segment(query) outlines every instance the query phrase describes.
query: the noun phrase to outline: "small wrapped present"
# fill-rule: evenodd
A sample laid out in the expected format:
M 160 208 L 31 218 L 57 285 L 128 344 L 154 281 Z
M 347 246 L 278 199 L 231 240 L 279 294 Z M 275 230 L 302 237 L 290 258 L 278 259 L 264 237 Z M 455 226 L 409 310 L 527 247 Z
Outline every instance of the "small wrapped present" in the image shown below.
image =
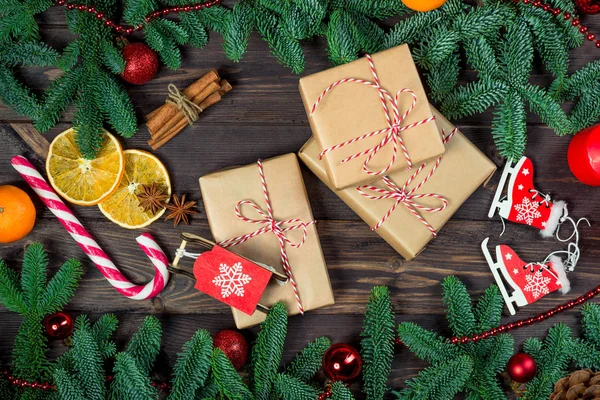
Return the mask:
M 433 161 L 417 166 L 411 172 L 403 171 L 392 173 L 371 184 L 339 190 L 335 190 L 326 172 L 325 162 L 319 159 L 320 147 L 315 139 L 311 138 L 300 151 L 299 156 L 312 172 L 331 189 L 387 242 L 407 260 L 416 257 L 456 211 L 479 186 L 486 183 L 496 170 L 496 166 L 482 153 L 459 131 L 437 111 L 433 109 L 439 131 L 447 143 L 444 155 Z
M 322 157 L 332 187 L 342 189 L 372 182 L 384 175 L 417 167 L 423 162 L 440 156 L 445 149 L 438 132 L 430 106 L 408 46 L 402 45 L 355 61 L 302 78 L 299 84 L 300 91 L 314 136 L 319 145 L 318 157 Z
M 293 315 L 335 303 L 327 269 L 297 158 L 293 153 L 281 156 L 249 165 L 208 174 L 200 178 L 200 185 L 206 212 L 214 239 L 220 246 L 254 261 L 277 268 L 289 278 L 287 283 L 269 282 L 259 303 L 268 307 L 277 302 L 285 302 L 289 314 Z M 263 321 L 266 314 L 257 311 L 249 315 L 237 309 L 232 309 L 236 326 L 241 329 L 253 326 Z

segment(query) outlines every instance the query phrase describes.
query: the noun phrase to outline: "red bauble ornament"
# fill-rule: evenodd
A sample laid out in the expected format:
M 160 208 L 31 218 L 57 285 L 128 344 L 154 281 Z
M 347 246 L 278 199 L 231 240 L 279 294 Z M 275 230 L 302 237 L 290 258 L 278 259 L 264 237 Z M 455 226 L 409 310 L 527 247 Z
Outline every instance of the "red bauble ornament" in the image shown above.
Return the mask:
M 249 347 L 247 342 L 243 335 L 236 331 L 230 330 L 223 330 L 214 335 L 213 342 L 214 347 L 221 349 L 232 363 L 235 369 L 238 370 L 242 368 L 246 363 L 248 358 Z
M 336 344 L 329 348 L 324 355 L 322 363 L 322 367 L 325 374 L 330 380 L 335 381 L 347 382 L 351 381 L 359 376 L 362 368 L 362 359 L 358 350 L 352 346 L 345 344 Z
M 585 184 L 593 186 L 600 186 L 600 125 L 596 125 L 585 129 L 574 136 L 569 146 L 568 153 L 568 158 L 569 166 L 572 172 L 578 180 Z
M 582 13 L 587 14 L 596 14 L 600 12 L 600 4 L 598 1 L 594 0 L 575 0 L 574 2 L 577 7 Z
M 143 43 L 130 43 L 125 46 L 122 51 L 122 55 L 126 63 L 125 68 L 121 76 L 127 82 L 140 85 L 150 81 L 156 74 L 159 64 L 158 56 L 150 47 Z
M 68 314 L 63 312 L 59 312 L 46 316 L 43 322 L 45 330 L 47 336 L 53 339 L 57 339 L 61 340 L 65 339 L 71 335 L 73 331 L 74 325 L 74 321 L 72 317 Z
M 532 380 L 535 376 L 537 371 L 537 366 L 535 360 L 529 355 L 525 353 L 517 353 L 510 358 L 508 362 L 507 368 L 507 372 L 511 379 L 519 383 L 527 383 Z

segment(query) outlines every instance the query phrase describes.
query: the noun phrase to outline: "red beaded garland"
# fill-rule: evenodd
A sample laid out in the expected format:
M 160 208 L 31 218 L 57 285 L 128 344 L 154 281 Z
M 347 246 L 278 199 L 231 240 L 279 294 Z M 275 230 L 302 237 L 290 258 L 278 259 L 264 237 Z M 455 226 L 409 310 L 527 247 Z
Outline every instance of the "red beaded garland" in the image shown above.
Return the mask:
M 93 7 L 89 7 L 83 4 L 67 3 L 66 0 L 56 0 L 56 4 L 59 5 L 66 6 L 67 9 L 72 10 L 76 9 L 82 12 L 87 12 L 95 15 L 98 20 L 102 20 L 106 26 L 115 29 L 116 32 L 127 35 L 143 28 L 143 25 L 139 25 L 132 28 L 127 28 L 106 18 L 104 13 L 98 11 Z M 150 22 L 153 19 L 163 15 L 167 15 L 173 12 L 185 12 L 196 11 L 214 6 L 221 3 L 223 0 L 212 0 L 208 2 L 184 6 L 177 6 L 168 8 L 158 11 L 152 13 L 145 18 L 146 23 Z
M 508 324 L 493 328 L 486 332 L 469 336 L 457 337 L 453 337 L 450 339 L 450 343 L 455 344 L 465 344 L 469 342 L 476 342 L 498 334 L 521 328 L 521 327 L 543 321 L 556 315 L 557 314 L 582 304 L 600 294 L 600 286 L 599 286 L 574 300 L 569 301 L 545 312 L 541 313 L 534 317 L 516 321 Z

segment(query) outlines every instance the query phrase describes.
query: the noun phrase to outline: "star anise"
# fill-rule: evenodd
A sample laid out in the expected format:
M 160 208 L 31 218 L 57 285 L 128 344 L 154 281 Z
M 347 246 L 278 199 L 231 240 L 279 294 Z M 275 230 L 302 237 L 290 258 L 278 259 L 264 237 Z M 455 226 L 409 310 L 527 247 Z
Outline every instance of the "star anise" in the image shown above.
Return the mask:
M 182 220 L 187 225 L 189 225 L 189 216 L 194 214 L 198 214 L 198 211 L 194 210 L 196 207 L 196 201 L 185 201 L 186 197 L 187 196 L 183 195 L 178 199 L 177 195 L 173 195 L 171 204 L 167 204 L 166 207 L 170 213 L 165 217 L 165 221 L 173 219 L 175 228 Z
M 140 193 L 136 195 L 139 201 L 139 205 L 144 211 L 153 213 L 154 215 L 164 208 L 166 203 L 169 198 L 164 189 L 156 183 L 153 183 L 149 185 L 142 185 Z

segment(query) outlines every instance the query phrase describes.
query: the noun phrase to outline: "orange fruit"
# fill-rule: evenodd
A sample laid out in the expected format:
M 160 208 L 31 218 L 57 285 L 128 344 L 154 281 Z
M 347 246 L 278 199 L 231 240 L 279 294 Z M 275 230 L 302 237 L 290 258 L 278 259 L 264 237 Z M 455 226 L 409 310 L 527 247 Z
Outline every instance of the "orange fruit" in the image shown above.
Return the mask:
M 164 165 L 153 155 L 145 151 L 129 149 L 124 151 L 125 159 L 125 171 L 120 184 L 115 192 L 97 206 L 108 219 L 122 227 L 129 229 L 138 229 L 149 225 L 161 217 L 165 211 L 165 207 L 156 213 L 142 210 L 137 196 L 141 191 L 143 185 L 158 184 L 169 198 L 171 197 L 171 187 L 169 175 Z
M 10 243 L 21 239 L 31 232 L 34 226 L 36 217 L 36 211 L 31 199 L 26 192 L 14 186 L 8 185 L 0 186 L 0 243 Z
M 122 148 L 116 137 L 104 130 L 103 144 L 96 158 L 92 160 L 85 159 L 75 142 L 76 131 L 71 128 L 57 136 L 51 143 L 46 164 L 47 175 L 50 183 L 60 196 L 74 204 L 85 206 L 97 205 L 113 193 L 118 187 L 124 171 L 124 157 Z
M 431 11 L 436 9 L 440 7 L 446 3 L 446 0 L 402 0 L 405 6 L 415 11 L 424 12 Z

